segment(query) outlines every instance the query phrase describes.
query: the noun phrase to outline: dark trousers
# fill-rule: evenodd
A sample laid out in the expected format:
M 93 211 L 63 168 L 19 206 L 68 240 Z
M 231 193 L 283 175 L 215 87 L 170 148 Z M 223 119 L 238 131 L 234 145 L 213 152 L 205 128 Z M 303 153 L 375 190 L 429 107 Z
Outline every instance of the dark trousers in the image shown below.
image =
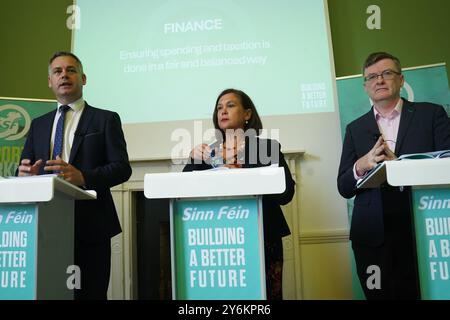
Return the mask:
M 387 187 L 382 189 L 383 204 L 384 238 L 384 243 L 378 247 L 372 247 L 353 242 L 352 245 L 359 279 L 367 299 L 420 299 L 420 293 L 418 279 L 417 262 L 413 229 L 412 216 L 410 209 L 410 195 L 409 190 L 402 191 L 398 188 Z M 371 284 L 375 271 L 368 271 L 369 266 L 378 266 L 381 277 L 381 289 L 370 289 L 367 284 L 367 279 Z
M 265 256 L 266 288 L 267 300 L 282 300 L 282 281 L 283 259 L 283 251 L 282 238 L 277 239 L 265 240 L 264 244 Z
M 80 267 L 81 275 L 81 289 L 75 289 L 75 300 L 106 300 L 110 276 L 111 258 L 111 244 L 110 240 L 98 243 L 87 243 L 75 240 L 75 264 Z

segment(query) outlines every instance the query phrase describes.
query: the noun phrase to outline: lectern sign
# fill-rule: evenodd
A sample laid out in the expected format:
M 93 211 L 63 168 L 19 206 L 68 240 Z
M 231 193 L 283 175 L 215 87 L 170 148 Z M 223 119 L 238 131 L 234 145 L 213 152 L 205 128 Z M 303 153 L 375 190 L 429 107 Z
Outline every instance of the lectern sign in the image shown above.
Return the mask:
M 35 299 L 36 295 L 35 273 L 36 265 L 34 260 L 36 255 L 36 247 L 35 238 L 37 222 L 36 206 L 32 205 L 19 205 L 15 206 L 7 205 L 0 205 L 0 300 L 12 299 Z
M 174 251 L 176 284 L 175 299 L 265 299 L 264 258 L 262 244 L 262 220 L 260 206 L 260 201 L 258 197 L 247 197 L 245 198 L 189 200 L 174 200 L 173 205 Z
M 413 194 L 414 216 L 416 232 L 417 252 L 418 256 L 421 293 L 422 299 L 450 299 L 450 189 L 436 188 L 415 188 Z

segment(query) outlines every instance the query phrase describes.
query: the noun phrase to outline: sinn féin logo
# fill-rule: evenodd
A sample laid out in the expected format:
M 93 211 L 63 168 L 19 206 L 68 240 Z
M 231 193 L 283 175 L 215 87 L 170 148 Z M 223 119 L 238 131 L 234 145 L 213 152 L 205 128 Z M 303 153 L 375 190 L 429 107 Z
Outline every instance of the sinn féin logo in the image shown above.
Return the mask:
M 9 104 L 0 106 L 0 139 L 8 140 L 10 141 L 17 140 L 23 137 L 27 134 L 31 124 L 31 120 L 30 116 L 26 110 L 20 106 L 14 105 Z

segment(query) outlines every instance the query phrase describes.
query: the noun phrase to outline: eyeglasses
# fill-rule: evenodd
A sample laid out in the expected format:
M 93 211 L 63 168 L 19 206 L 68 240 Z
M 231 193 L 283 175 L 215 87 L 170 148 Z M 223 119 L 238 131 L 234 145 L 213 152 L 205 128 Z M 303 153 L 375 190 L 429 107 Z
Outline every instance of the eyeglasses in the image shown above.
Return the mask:
M 396 76 L 394 75 L 399 75 L 402 73 L 388 69 L 379 74 L 369 74 L 368 76 L 364 77 L 364 81 L 367 83 L 372 83 L 378 80 L 379 75 L 380 76 L 385 80 L 391 80 Z

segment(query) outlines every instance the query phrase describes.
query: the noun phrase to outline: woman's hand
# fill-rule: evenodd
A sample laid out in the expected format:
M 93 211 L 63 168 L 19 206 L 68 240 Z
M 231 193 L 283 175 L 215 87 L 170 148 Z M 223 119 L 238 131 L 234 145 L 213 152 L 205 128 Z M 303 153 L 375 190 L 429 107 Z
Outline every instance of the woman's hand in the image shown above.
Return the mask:
M 210 158 L 211 150 L 210 146 L 206 144 L 201 144 L 199 145 L 198 145 L 191 150 L 190 157 L 193 159 L 205 161 L 205 160 Z

